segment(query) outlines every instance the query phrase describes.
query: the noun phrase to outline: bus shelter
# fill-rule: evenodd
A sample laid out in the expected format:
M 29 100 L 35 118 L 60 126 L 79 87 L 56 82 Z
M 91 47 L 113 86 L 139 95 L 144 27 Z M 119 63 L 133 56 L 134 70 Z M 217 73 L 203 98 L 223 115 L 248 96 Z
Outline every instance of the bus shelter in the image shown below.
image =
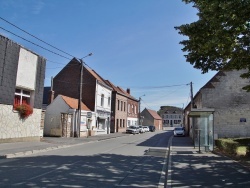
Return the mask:
M 188 116 L 189 118 L 190 126 L 190 130 L 191 136 L 193 140 L 195 148 L 199 148 L 199 152 L 202 150 L 209 151 L 213 151 L 214 145 L 214 124 L 213 117 L 214 109 L 207 108 L 195 109 L 197 108 L 192 108 Z

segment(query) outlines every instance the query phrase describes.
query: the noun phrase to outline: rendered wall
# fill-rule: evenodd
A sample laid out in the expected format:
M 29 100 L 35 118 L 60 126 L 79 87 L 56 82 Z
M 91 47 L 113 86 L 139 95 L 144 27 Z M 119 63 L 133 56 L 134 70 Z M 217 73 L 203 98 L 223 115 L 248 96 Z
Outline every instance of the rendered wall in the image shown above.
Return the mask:
M 25 141 L 39 141 L 40 139 L 40 133 L 41 113 L 41 109 L 33 109 L 33 114 L 26 119 L 21 121 L 17 112 L 13 112 L 13 106 L 11 105 L 6 105 L 0 104 L 0 121 L 1 119 L 0 128 L 0 143 L 6 142 Z
M 229 72 L 224 72 L 225 76 L 217 76 L 218 82 L 213 82 L 214 88 L 201 89 L 202 99 L 202 107 L 209 108 L 215 108 L 214 117 L 214 135 L 218 134 L 218 138 L 225 137 L 245 137 L 250 136 L 250 94 L 241 88 L 249 83 L 249 79 L 243 79 L 239 77 L 244 71 L 227 71 Z M 246 118 L 246 122 L 240 122 L 240 118 Z

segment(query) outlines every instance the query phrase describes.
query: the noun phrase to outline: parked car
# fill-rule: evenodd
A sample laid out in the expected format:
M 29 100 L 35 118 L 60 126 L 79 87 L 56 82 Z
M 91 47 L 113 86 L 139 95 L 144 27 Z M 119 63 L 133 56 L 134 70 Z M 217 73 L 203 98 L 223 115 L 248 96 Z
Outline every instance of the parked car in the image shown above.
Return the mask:
M 139 134 L 139 126 L 130 126 L 126 129 L 126 133 L 131 134 Z
M 174 136 L 185 136 L 185 131 L 183 127 L 178 127 L 174 128 Z
M 139 133 L 145 133 L 145 131 L 142 125 L 139 125 Z
M 149 127 L 149 131 L 152 132 L 156 131 L 155 130 L 155 126 L 154 125 L 150 125 Z
M 147 126 L 143 126 L 143 129 L 146 131 L 144 132 L 149 132 L 149 127 Z

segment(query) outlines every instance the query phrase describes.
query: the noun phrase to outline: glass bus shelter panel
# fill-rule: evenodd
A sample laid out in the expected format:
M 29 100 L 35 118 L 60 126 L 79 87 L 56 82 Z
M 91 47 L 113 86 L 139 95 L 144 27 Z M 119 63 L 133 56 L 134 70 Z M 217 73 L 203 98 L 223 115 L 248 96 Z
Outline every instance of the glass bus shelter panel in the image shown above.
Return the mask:
M 198 116 L 192 117 L 193 121 L 193 130 L 194 142 L 194 146 L 197 147 L 205 148 L 206 147 L 210 149 L 208 150 L 213 150 L 213 114 L 209 113 L 210 114 L 200 112 L 200 115 Z

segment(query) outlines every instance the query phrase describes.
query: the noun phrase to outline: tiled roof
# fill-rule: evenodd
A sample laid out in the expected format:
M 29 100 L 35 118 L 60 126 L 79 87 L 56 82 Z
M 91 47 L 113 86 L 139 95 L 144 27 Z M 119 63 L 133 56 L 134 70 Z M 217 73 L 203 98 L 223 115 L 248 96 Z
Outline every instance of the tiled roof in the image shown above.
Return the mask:
M 68 104 L 70 108 L 74 109 L 78 109 L 78 99 L 73 98 L 61 95 L 58 95 L 62 97 L 62 98 L 66 103 L 67 104 Z M 91 111 L 82 101 L 81 104 L 81 110 L 90 111 Z
M 153 118 L 158 120 L 162 119 L 157 113 L 156 111 L 148 109 L 146 109 L 151 115 Z
M 136 99 L 124 90 L 120 87 L 118 86 L 116 86 L 111 82 L 109 80 L 105 80 L 106 83 L 115 91 L 131 99 L 136 100 L 138 99 Z

